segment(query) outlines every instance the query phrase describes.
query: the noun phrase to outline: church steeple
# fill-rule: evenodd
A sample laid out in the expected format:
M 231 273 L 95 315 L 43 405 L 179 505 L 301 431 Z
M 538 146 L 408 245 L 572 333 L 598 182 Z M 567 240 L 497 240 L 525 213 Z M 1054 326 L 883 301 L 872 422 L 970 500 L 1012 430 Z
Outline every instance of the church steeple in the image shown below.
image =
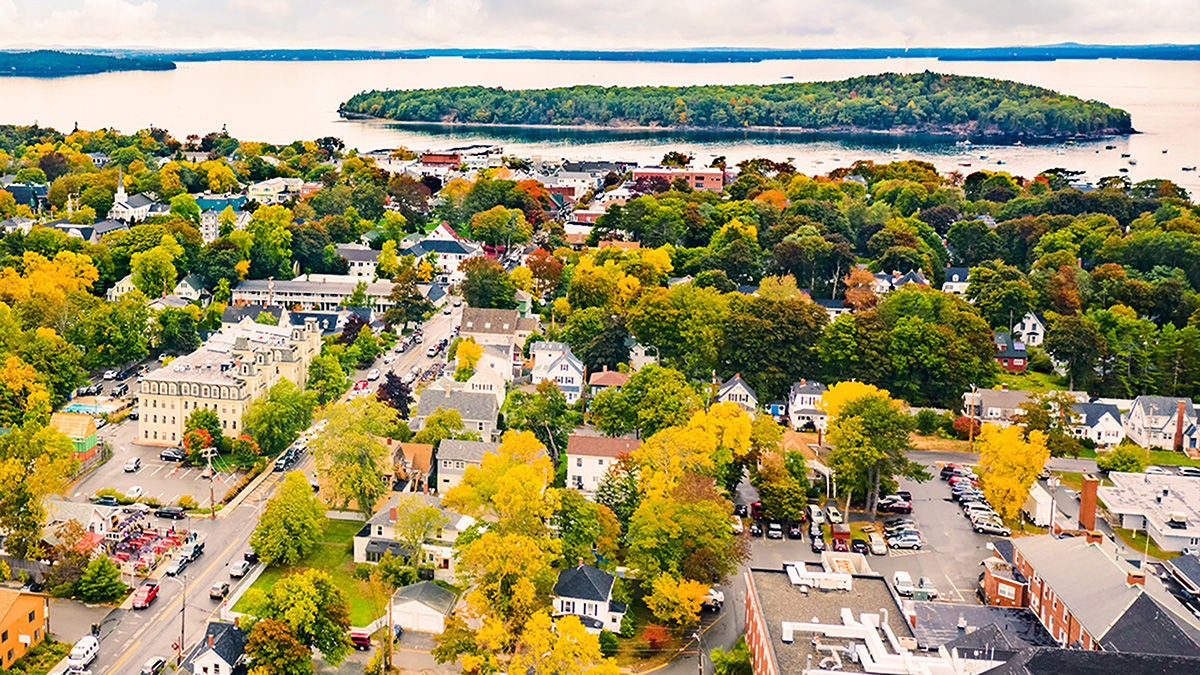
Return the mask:
M 114 203 L 122 203 L 127 201 L 127 195 L 125 189 L 123 178 L 123 167 L 118 167 L 118 179 L 116 191 L 114 198 Z

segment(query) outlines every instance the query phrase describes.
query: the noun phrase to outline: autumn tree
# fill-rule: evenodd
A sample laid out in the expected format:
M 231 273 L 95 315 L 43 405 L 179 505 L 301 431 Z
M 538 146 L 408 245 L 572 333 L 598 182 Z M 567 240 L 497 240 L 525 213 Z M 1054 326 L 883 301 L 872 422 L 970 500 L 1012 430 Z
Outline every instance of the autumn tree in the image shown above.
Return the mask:
M 396 411 L 372 397 L 364 397 L 333 405 L 325 411 L 326 426 L 309 444 L 322 484 L 322 493 L 334 508 L 345 508 L 353 503 L 364 516 L 370 516 L 379 500 L 387 492 L 382 477 L 392 470 L 391 452 L 384 440 L 397 429 Z
M 605 563 L 611 564 L 617 560 L 621 527 L 612 511 L 607 507 L 586 499 L 579 491 L 567 489 L 559 491 L 559 502 L 552 521 L 561 542 L 561 555 L 559 564 L 565 567 L 573 565 L 581 558 L 602 567 Z
M 538 384 L 533 394 L 514 388 L 506 397 L 502 410 L 507 428 L 531 431 L 547 449 L 555 466 L 566 447 L 568 436 L 581 420 L 581 415 L 569 406 L 562 391 L 551 381 L 546 380 Z
M 977 442 L 980 450 L 979 472 L 981 477 L 981 487 L 989 502 L 1003 518 L 1010 521 L 1016 518 L 1024 502 L 1030 487 L 1036 480 L 1050 455 L 1043 432 L 1035 430 L 1026 432 L 1019 426 L 1000 427 L 992 424 L 984 424 Z
M 646 437 L 668 426 L 685 423 L 694 411 L 701 407 L 702 402 L 679 371 L 654 365 L 647 365 L 632 375 L 626 385 L 619 390 L 607 388 L 591 400 L 591 409 L 594 423 L 598 429 L 611 436 L 632 432 Z
M 547 612 L 540 612 L 531 617 L 525 624 L 522 637 L 509 664 L 508 673 L 553 673 L 557 675 L 617 675 L 620 671 L 614 660 L 602 658 L 599 637 L 589 632 L 578 618 L 572 615 L 552 619 Z
M 807 479 L 805 474 L 795 475 L 785 464 L 784 456 L 776 452 L 769 452 L 761 455 L 758 467 L 754 474 L 754 485 L 757 487 L 764 511 L 769 517 L 787 521 L 800 521 L 807 505 Z
M 515 296 L 515 286 L 501 264 L 493 258 L 481 256 L 468 259 L 459 265 L 459 269 L 465 275 L 461 287 L 463 296 L 469 307 L 511 309 L 516 307 Z
M 45 511 L 44 500 L 51 494 L 64 490 L 76 467 L 71 441 L 59 431 L 46 425 L 49 415 L 48 399 L 42 399 L 42 412 L 23 424 L 10 427 L 8 432 L 0 437 L 0 483 L 6 487 L 0 491 L 0 525 L 7 533 L 5 548 L 8 553 L 23 558 L 34 558 L 40 553 Z
M 907 453 L 911 448 L 910 434 L 914 425 L 913 418 L 900 409 L 900 403 L 881 393 L 862 396 L 847 401 L 836 417 L 829 422 L 828 436 L 834 447 L 829 458 L 840 485 L 850 492 L 864 495 L 867 513 L 873 518 L 875 514 L 875 507 L 882 490 L 895 488 L 895 476 L 904 476 L 918 480 L 928 479 L 929 475 L 920 464 L 908 459 Z
M 309 554 L 317 543 L 325 524 L 325 508 L 312 490 L 309 482 L 302 472 L 294 471 L 287 474 L 278 492 L 269 499 L 250 540 L 251 546 L 265 565 L 292 566 Z
M 288 624 L 276 619 L 268 619 L 253 621 L 248 633 L 245 651 L 251 662 L 250 675 L 312 675 L 315 671 L 311 649 L 296 638 Z
M 243 429 L 250 434 L 265 455 L 272 456 L 281 452 L 296 438 L 297 434 L 311 423 L 316 397 L 313 393 L 304 391 L 287 379 L 283 379 L 269 389 L 266 396 L 257 399 L 250 404 L 243 416 Z
M 396 506 L 393 527 L 395 539 L 402 544 L 409 556 L 407 562 L 414 566 L 423 561 L 422 546 L 429 536 L 447 525 L 449 521 L 439 508 L 426 502 L 421 496 L 413 494 L 400 495 Z
M 697 622 L 701 606 L 709 590 L 709 585 L 689 579 L 676 579 L 668 575 L 663 575 L 656 578 L 651 584 L 651 592 L 645 599 L 646 605 L 657 618 L 680 629 L 691 626 Z
M 285 576 L 274 583 L 266 593 L 253 588 L 244 597 L 248 606 L 248 613 L 254 620 L 273 620 L 283 624 L 294 641 L 310 650 L 319 650 L 324 661 L 331 664 L 339 664 L 350 651 L 349 629 L 350 625 L 348 600 L 327 571 L 315 569 L 308 569 Z M 282 626 L 274 626 L 277 632 L 282 633 Z M 285 639 L 283 644 L 291 644 Z
M 845 286 L 844 303 L 854 311 L 861 311 L 874 307 L 878 299 L 876 294 L 872 287 L 875 280 L 873 275 L 869 271 L 862 269 L 853 269 L 842 281 Z
M 412 438 L 412 442 L 433 445 L 436 449 L 442 440 L 450 439 L 461 440 L 480 440 L 479 433 L 465 429 L 460 412 L 452 408 L 447 410 L 439 407 L 427 417 L 423 426 Z

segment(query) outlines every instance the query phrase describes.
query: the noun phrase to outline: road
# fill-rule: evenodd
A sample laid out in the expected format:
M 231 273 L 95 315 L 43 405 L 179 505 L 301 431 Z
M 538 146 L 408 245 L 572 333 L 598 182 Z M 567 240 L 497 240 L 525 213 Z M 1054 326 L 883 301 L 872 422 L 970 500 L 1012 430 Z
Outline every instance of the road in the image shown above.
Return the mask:
M 138 671 L 152 656 L 175 657 L 182 621 L 185 647 L 202 638 L 208 622 L 216 617 L 222 604 L 207 597 L 210 588 L 215 582 L 230 581 L 233 591 L 237 590 L 236 580 L 228 577 L 229 562 L 241 559 L 264 505 L 281 482 L 284 474 L 273 472 L 234 508 L 223 510 L 217 519 L 193 518 L 186 521 L 166 521 L 155 519 L 160 526 L 167 527 L 171 524 L 193 528 L 206 543 L 205 555 L 188 567 L 182 579 L 161 579 L 159 596 L 150 608 L 144 610 L 114 609 L 103 621 L 100 634 L 101 650 L 91 669 L 94 674 L 122 675 Z M 137 423 L 126 422 L 104 428 L 101 433 L 114 447 L 114 458 L 80 482 L 72 492 L 72 499 L 83 501 L 107 480 L 121 476 L 121 468 L 127 456 L 142 456 L 145 474 L 128 474 L 148 485 L 164 481 L 203 484 L 205 501 L 207 497 L 207 481 L 193 481 L 191 475 L 178 474 L 168 477 L 155 460 L 160 449 L 133 443 Z M 424 343 L 396 356 L 391 364 L 383 364 L 382 357 L 374 364 L 353 373 L 355 380 L 364 379 L 372 367 L 402 375 L 414 366 L 427 367 L 436 361 L 426 356 L 426 348 L 437 340 L 450 337 L 461 316 L 461 308 L 453 308 L 451 314 L 438 313 L 423 326 Z M 295 470 L 311 472 L 311 457 Z M 362 393 L 351 389 L 342 400 Z M 366 391 L 373 393 L 378 383 L 374 381 Z M 152 576 L 159 576 L 164 565 Z

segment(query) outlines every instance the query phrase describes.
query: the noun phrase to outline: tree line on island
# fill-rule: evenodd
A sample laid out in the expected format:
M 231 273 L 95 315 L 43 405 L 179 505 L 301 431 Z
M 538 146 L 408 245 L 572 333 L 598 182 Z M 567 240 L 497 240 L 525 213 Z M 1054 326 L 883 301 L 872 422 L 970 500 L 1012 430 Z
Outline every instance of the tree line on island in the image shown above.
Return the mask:
M 411 90 L 367 91 L 350 98 L 339 108 L 344 116 L 360 115 L 402 121 L 471 124 L 742 129 L 747 128 L 796 129 L 837 132 L 888 131 L 1044 138 L 1127 133 L 1133 131 L 1129 113 L 1094 100 L 1085 100 L 1039 87 L 1006 80 L 925 72 L 914 74 L 883 73 L 838 81 L 757 85 L 734 85 L 607 87 L 588 85 L 543 89 L 508 90 L 497 87 L 469 86 Z

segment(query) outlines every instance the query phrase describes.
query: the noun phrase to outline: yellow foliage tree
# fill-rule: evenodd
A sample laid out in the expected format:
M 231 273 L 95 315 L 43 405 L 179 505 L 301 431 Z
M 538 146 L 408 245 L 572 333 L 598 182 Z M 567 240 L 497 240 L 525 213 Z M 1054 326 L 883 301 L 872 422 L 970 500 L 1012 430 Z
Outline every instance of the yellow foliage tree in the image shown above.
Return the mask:
M 556 675 L 617 675 L 620 671 L 615 662 L 600 655 L 599 636 L 589 633 L 576 616 L 567 615 L 554 621 L 547 612 L 538 612 L 526 624 L 523 636 L 509 665 L 508 673 L 552 673 Z
M 461 381 L 465 381 L 474 371 L 483 353 L 483 347 L 477 343 L 472 339 L 464 339 L 459 342 L 455 351 L 455 355 L 457 362 L 455 375 L 455 379 Z
M 510 430 L 504 434 L 500 445 L 495 451 L 485 454 L 479 466 L 467 467 L 460 484 L 448 491 L 442 500 L 448 507 L 460 513 L 488 520 L 493 531 L 516 532 L 531 536 L 543 536 L 547 534 L 546 523 L 557 505 L 557 492 L 547 489 L 555 473 L 543 446 L 531 432 Z
M 1025 430 L 1018 426 L 1001 427 L 991 424 L 984 424 L 977 440 L 980 450 L 979 464 L 981 487 L 988 500 L 1000 515 L 1008 521 L 1016 518 L 1030 487 L 1036 479 L 1049 456 L 1044 433 L 1036 430 L 1028 432 L 1028 438 L 1023 437 Z
M 515 288 L 530 293 L 533 291 L 533 278 L 532 273 L 527 267 L 519 266 L 512 270 L 509 275 L 510 279 L 513 283 Z
M 653 581 L 652 592 L 645 600 L 647 606 L 656 617 L 665 622 L 681 628 L 689 626 L 696 622 L 703 601 L 710 587 L 700 582 L 688 579 L 679 580 L 667 574 L 662 574 Z
M 645 440 L 632 454 L 641 471 L 643 491 L 647 498 L 655 496 L 665 496 L 672 491 L 687 472 L 712 476 L 714 465 L 713 459 L 718 441 L 713 432 L 700 426 L 689 426 L 665 428 Z
M 890 396 L 889 392 L 869 384 L 855 381 L 844 381 L 829 387 L 822 396 L 819 406 L 826 414 L 831 422 L 835 419 L 847 403 L 867 396 L 876 395 Z

